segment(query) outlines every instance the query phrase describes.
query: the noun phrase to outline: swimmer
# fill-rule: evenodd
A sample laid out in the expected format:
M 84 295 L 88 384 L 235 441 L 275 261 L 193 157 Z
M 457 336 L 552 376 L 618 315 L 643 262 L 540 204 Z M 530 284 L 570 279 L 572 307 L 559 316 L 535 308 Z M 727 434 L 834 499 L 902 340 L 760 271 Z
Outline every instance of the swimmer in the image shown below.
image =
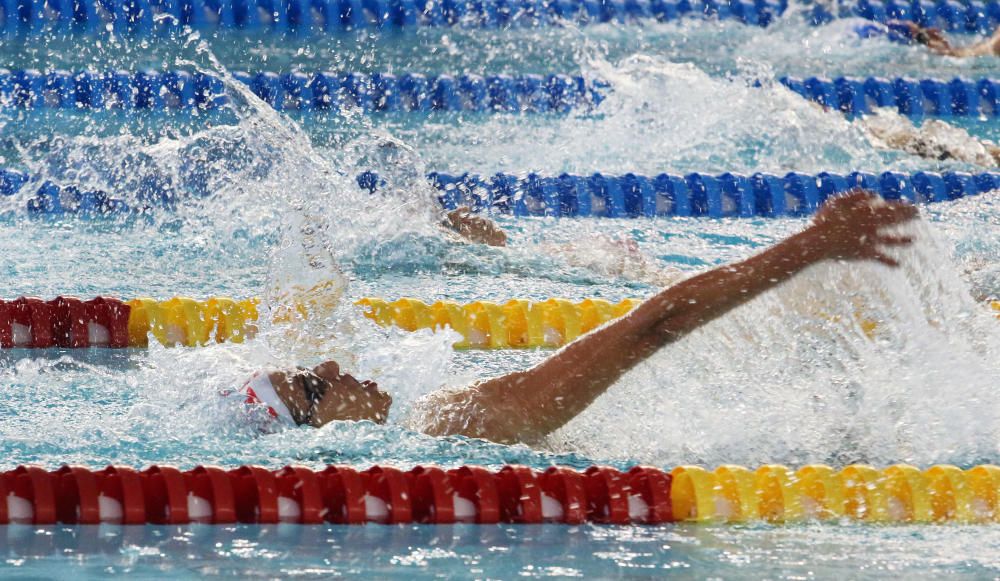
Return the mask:
M 876 110 L 870 115 L 859 118 L 856 122 L 865 130 L 874 146 L 882 149 L 903 151 L 926 159 L 938 161 L 953 160 L 989 168 L 1000 167 L 1000 146 L 988 140 L 976 138 L 963 129 L 937 119 L 926 120 L 921 126 L 917 126 L 907 117 L 900 114 L 893 108 L 882 108 Z
M 439 217 L 439 225 L 446 230 L 469 242 L 498 247 L 505 247 L 507 242 L 506 234 L 497 224 L 487 218 L 474 215 L 469 207 L 462 206 L 445 213 L 438 202 L 438 191 L 430 187 L 420 157 L 412 147 L 384 131 L 374 131 L 374 146 L 367 149 L 361 162 L 378 176 L 378 188 L 383 196 L 396 196 L 402 200 L 411 201 L 414 193 L 421 194 Z M 360 145 L 367 148 L 368 141 Z
M 807 228 L 752 257 L 691 277 L 656 294 L 622 317 L 577 339 L 532 369 L 481 381 L 464 388 L 445 388 L 427 395 L 415 404 L 411 418 L 412 427 L 434 436 L 462 435 L 502 443 L 535 443 L 577 416 L 627 372 L 665 346 L 784 282 L 813 264 L 828 260 L 873 260 L 894 268 L 898 264 L 884 249 L 910 245 L 910 237 L 885 234 L 882 229 L 907 222 L 917 216 L 916 208 L 902 202 L 887 202 L 872 193 L 858 190 L 826 201 Z M 328 361 L 308 370 L 259 372 L 243 390 L 251 389 L 257 406 L 281 422 L 319 427 L 336 420 L 366 420 L 385 423 L 393 399 L 373 382 L 363 381 L 343 372 L 335 361 Z
M 995 31 L 989 39 L 965 47 L 953 47 L 940 30 L 935 28 L 924 28 L 912 21 L 900 20 L 894 20 L 889 23 L 905 27 L 914 41 L 925 46 L 932 52 L 940 55 L 961 58 L 984 56 L 1000 56 L 1000 27 Z

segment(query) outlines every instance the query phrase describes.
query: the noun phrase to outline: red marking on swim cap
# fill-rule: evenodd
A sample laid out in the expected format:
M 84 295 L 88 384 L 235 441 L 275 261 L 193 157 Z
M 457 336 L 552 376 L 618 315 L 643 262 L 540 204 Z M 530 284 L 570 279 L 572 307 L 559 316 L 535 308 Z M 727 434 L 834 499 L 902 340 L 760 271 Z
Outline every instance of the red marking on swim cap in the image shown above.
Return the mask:
M 264 403 L 257 395 L 248 383 L 245 387 L 248 398 L 245 401 L 246 404 L 255 404 L 264 405 Z M 272 417 L 276 418 L 280 417 L 278 413 L 274 408 L 270 406 L 266 406 L 268 412 Z

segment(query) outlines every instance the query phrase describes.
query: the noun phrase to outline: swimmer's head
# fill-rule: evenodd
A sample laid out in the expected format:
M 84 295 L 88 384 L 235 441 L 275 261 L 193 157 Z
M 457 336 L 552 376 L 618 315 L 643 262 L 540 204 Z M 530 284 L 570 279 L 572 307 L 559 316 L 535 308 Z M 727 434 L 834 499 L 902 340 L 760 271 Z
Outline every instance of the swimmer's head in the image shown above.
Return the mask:
M 385 423 L 393 399 L 388 393 L 379 390 L 377 384 L 371 381 L 360 381 L 349 374 L 341 373 L 339 366 L 335 361 L 328 361 L 312 369 L 283 373 L 284 381 L 275 382 L 278 393 L 289 409 L 296 423 L 312 425 L 318 427 L 335 420 L 368 420 L 378 423 Z

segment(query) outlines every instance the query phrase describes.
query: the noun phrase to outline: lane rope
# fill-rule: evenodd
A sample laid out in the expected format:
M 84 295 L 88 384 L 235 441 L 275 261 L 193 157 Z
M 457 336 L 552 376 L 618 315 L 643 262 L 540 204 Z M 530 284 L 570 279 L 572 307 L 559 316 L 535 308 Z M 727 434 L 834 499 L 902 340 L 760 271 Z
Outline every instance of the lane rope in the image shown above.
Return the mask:
M 817 77 L 800 78 L 784 77 L 779 81 L 795 93 L 822 105 L 852 115 L 870 114 L 875 108 L 886 107 L 894 108 L 901 114 L 916 118 L 927 116 L 952 117 L 1000 117 L 1000 81 L 987 78 L 973 79 L 955 78 L 951 79 L 858 77 L 839 77 L 832 79 Z
M 593 106 L 600 102 L 606 83 L 585 81 L 582 77 L 559 74 L 487 75 L 440 75 L 339 72 L 291 73 L 255 72 L 237 72 L 232 76 L 246 85 L 260 98 L 278 110 L 321 111 L 353 106 L 368 112 L 520 112 L 525 113 L 566 112 L 573 108 Z M 40 109 L 150 111 L 215 109 L 230 102 L 220 78 L 198 72 L 176 71 L 49 71 L 0 69 L 0 105 L 13 108 Z
M 24 465 L 0 474 L 0 525 L 101 524 L 226 524 L 239 523 L 352 524 L 457 523 L 654 525 L 674 522 L 731 523 L 753 521 L 784 523 L 849 519 L 865 523 L 991 523 L 999 521 L 1000 466 L 982 465 L 965 470 L 946 464 L 922 470 L 906 464 L 879 469 L 865 465 L 851 465 L 839 470 L 823 465 L 808 465 L 796 470 L 771 463 L 755 470 L 728 464 L 711 470 L 695 466 L 679 466 L 670 471 L 638 466 L 625 471 L 595 465 L 583 471 L 554 466 L 542 471 L 509 464 L 494 472 L 474 465 L 450 469 L 424 466 L 405 471 L 384 465 L 361 470 L 345 466 L 329 466 L 319 471 L 291 465 L 275 471 L 249 465 L 228 469 L 200 466 L 184 471 L 168 466 L 153 466 L 141 471 L 117 465 L 98 470 L 66 465 L 52 471 Z
M 165 346 L 200 346 L 215 342 L 242 342 L 256 335 L 259 299 L 236 300 L 226 297 L 215 297 L 204 300 L 176 297 L 162 301 L 143 297 L 126 301 L 105 297 L 83 300 L 73 297 L 60 297 L 47 301 L 30 296 L 7 301 L 0 300 L 0 348 L 30 348 L 147 347 L 151 339 Z M 425 302 L 410 298 L 388 301 L 378 298 L 362 298 L 355 303 L 367 317 L 382 326 L 396 326 L 408 331 L 449 327 L 463 337 L 454 347 L 476 349 L 555 348 L 566 344 L 615 318 L 623 316 L 640 303 L 640 299 L 625 299 L 616 303 L 592 297 L 578 302 L 555 298 L 542 301 L 512 299 L 505 302 L 475 301 L 463 304 L 450 301 Z M 858 313 L 854 316 L 861 329 L 871 337 L 877 332 L 877 324 Z M 1000 300 L 990 304 L 1000 318 Z M 832 321 L 836 319 L 817 310 L 816 316 Z
M 366 112 L 566 113 L 574 109 L 597 107 L 612 88 L 607 82 L 562 74 L 488 75 L 442 75 L 335 72 L 310 73 L 234 72 L 234 76 L 275 109 L 286 111 L 336 111 L 344 107 L 357 107 Z M 144 71 L 49 71 L 0 69 L 0 105 L 11 108 L 84 110 L 161 111 L 219 108 L 229 102 L 220 78 L 201 73 Z M 927 115 L 946 117 L 994 117 L 1000 115 L 1000 81 L 989 78 L 964 79 L 854 77 L 814 78 L 781 77 L 778 82 L 805 98 L 852 115 L 866 114 L 879 107 L 893 107 L 903 114 L 918 118 Z
M 160 2 L 152 0 L 4 0 L 0 5 L 4 18 L 0 22 L 0 34 L 12 35 L 63 34 L 98 34 L 109 30 L 119 35 L 152 36 L 168 34 L 186 28 L 205 31 L 233 31 L 246 34 L 304 35 L 360 31 L 388 32 L 424 27 L 458 27 L 472 29 L 501 29 L 606 23 L 633 24 L 656 21 L 666 22 L 695 17 L 713 20 L 731 20 L 765 28 L 788 9 L 788 1 L 750 0 L 495 0 L 489 2 L 412 0 L 190 0 L 186 2 Z M 957 2 L 950 0 L 861 0 L 854 2 L 812 5 L 804 16 L 807 24 L 820 25 L 837 18 L 861 17 L 881 24 L 893 19 L 905 19 L 955 32 L 990 34 L 1000 22 L 1000 5 L 994 0 Z
M 430 173 L 426 178 L 440 192 L 439 201 L 446 210 L 466 206 L 477 212 L 518 216 L 635 218 L 670 217 L 729 218 L 809 216 L 829 197 L 856 188 L 868 189 L 890 200 L 904 199 L 916 203 L 944 202 L 1000 190 L 1000 173 L 926 172 L 905 173 L 889 171 L 878 174 L 859 172 L 806 174 L 792 171 L 782 176 L 765 173 L 745 174 L 726 173 L 722 174 L 690 173 L 685 175 L 659 174 L 654 176 L 605 174 L 544 176 L 532 173 L 525 176 Z M 0 169 L 0 195 L 12 196 L 27 188 L 26 212 L 35 216 L 128 217 L 162 209 L 173 210 L 185 196 L 151 179 L 129 201 L 98 190 L 82 189 L 74 185 L 61 185 L 51 180 L 33 179 L 24 172 Z M 369 171 L 357 176 L 358 186 L 376 195 L 380 184 L 379 176 Z M 184 194 L 188 197 L 204 197 L 211 193 L 201 191 Z
M 457 27 L 473 29 L 496 29 L 558 26 L 562 24 L 633 23 L 644 21 L 672 21 L 687 17 L 733 20 L 757 26 L 767 26 L 786 9 L 788 3 L 763 0 L 601 0 L 495 0 L 484 2 L 461 0 L 438 2 L 431 0 L 213 0 L 188 0 L 184 2 L 162 2 L 151 0 L 4 0 L 0 5 L 5 16 L 0 33 L 11 35 L 38 34 L 48 32 L 67 34 L 95 34 L 109 30 L 119 35 L 148 36 L 168 34 L 186 28 L 207 31 L 233 31 L 246 34 L 331 34 L 348 31 L 385 32 L 425 27 Z

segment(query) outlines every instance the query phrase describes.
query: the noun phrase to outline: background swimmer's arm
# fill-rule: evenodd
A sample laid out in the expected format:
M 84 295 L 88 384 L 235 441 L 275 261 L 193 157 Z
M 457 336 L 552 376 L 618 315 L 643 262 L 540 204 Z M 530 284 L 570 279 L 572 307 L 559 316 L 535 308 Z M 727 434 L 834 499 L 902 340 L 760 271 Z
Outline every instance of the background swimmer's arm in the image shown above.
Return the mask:
M 578 339 L 532 369 L 488 380 L 462 390 L 441 393 L 432 403 L 439 411 L 426 431 L 434 435 L 458 434 L 503 442 L 531 442 L 552 432 L 583 411 L 626 372 L 669 343 L 785 281 L 811 265 L 826 259 L 872 259 L 894 267 L 896 262 L 881 252 L 880 247 L 910 244 L 911 239 L 880 234 L 879 229 L 915 218 L 916 208 L 900 203 L 884 203 L 874 194 L 858 191 L 828 201 L 818 212 L 812 224 L 803 231 L 742 262 L 720 267 L 683 281 L 650 298 L 627 315 Z
M 940 30 L 935 28 L 924 28 L 912 22 L 903 22 L 910 29 L 911 35 L 917 42 L 926 45 L 931 52 L 944 56 L 950 56 L 960 58 L 978 56 L 993 55 L 997 54 L 995 45 L 998 39 L 997 35 L 998 30 L 990 39 L 963 47 L 953 47 Z
M 933 51 L 947 56 L 962 57 L 985 56 L 1000 56 L 1000 27 L 998 27 L 989 39 L 964 47 L 953 48 L 945 41 L 945 46 L 938 49 L 928 46 Z
M 473 215 L 468 207 L 463 206 L 447 213 L 444 224 L 471 242 L 485 244 L 491 246 L 506 246 L 506 235 L 502 229 L 489 219 Z

